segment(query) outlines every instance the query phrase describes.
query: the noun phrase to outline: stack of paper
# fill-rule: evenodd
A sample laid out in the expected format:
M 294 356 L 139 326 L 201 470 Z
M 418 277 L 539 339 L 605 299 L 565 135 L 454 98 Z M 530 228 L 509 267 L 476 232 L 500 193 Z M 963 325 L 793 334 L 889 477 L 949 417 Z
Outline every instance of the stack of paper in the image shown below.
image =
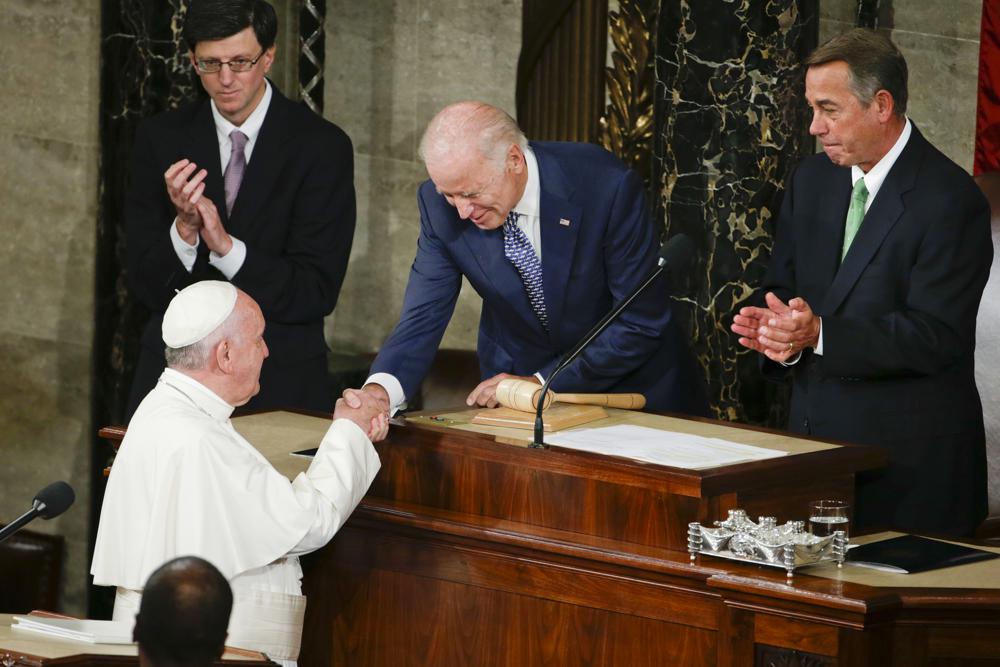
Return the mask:
M 61 618 L 52 618 L 37 616 L 14 616 L 12 628 L 64 639 L 91 643 L 114 644 L 132 644 L 132 621 L 107 621 Z
M 631 425 L 618 425 L 591 429 L 581 429 L 560 433 L 546 438 L 547 443 L 564 447 L 622 457 L 667 466 L 689 469 L 704 469 L 783 456 L 788 452 L 746 445 L 724 440 Z

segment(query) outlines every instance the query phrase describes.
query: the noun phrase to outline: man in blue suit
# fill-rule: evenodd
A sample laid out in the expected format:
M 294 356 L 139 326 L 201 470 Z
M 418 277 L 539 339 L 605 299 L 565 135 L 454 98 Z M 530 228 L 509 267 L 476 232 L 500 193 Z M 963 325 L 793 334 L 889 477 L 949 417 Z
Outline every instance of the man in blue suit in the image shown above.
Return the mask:
M 454 308 L 464 275 L 483 300 L 477 350 L 483 381 L 468 395 L 468 405 L 496 406 L 495 387 L 505 377 L 538 381 L 551 373 L 561 356 L 655 267 L 658 243 L 646 210 L 641 179 L 607 151 L 589 144 L 528 142 L 514 120 L 501 110 L 481 102 L 461 102 L 446 107 L 430 122 L 419 149 L 430 177 L 418 191 L 421 231 L 399 323 L 380 351 L 366 386 L 394 410 L 415 393 L 429 368 Z M 704 414 L 707 410 L 702 380 L 671 310 L 668 285 L 661 278 L 552 383 L 554 391 L 643 393 L 649 409 Z

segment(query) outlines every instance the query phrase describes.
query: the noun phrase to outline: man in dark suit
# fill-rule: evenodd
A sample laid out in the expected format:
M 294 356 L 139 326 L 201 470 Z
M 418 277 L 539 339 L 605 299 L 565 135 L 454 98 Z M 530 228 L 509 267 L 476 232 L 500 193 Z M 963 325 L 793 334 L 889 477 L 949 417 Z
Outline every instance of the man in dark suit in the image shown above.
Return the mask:
M 464 275 L 483 300 L 477 350 L 483 382 L 470 392 L 468 405 L 496 406 L 495 389 L 501 379 L 512 377 L 537 381 L 551 373 L 557 362 L 588 330 L 655 267 L 658 244 L 646 211 L 641 180 L 608 152 L 588 144 L 528 142 L 512 118 L 499 109 L 479 102 L 461 102 L 447 107 L 431 121 L 419 149 L 431 178 L 418 189 L 421 231 L 399 323 L 378 354 L 367 387 L 394 409 L 414 393 L 430 366 L 455 305 Z M 667 282 L 661 279 L 621 315 L 551 386 L 557 391 L 643 393 L 649 409 L 701 413 L 706 411 L 702 382 L 671 310 Z
M 264 312 L 270 357 L 262 370 L 262 392 L 247 405 L 252 408 L 296 407 L 330 411 L 332 403 L 327 375 L 323 320 L 334 308 L 346 270 L 355 224 L 352 145 L 344 131 L 283 96 L 265 77 L 274 60 L 277 21 L 273 7 L 263 0 L 194 0 L 186 12 L 184 31 L 192 62 L 209 99 L 150 118 L 139 126 L 134 147 L 131 180 L 125 206 L 128 280 L 133 293 L 153 314 L 143 335 L 140 358 L 131 390 L 129 414 L 155 383 L 164 366 L 160 326 L 165 308 L 177 290 L 202 279 L 227 280 L 252 296 Z
M 907 71 L 905 60 L 887 37 L 860 28 L 830 40 L 807 59 L 806 98 L 814 113 L 810 131 L 822 143 L 825 154 L 807 158 L 792 175 L 778 220 L 773 252 L 764 287 L 766 306 L 742 308 L 732 327 L 742 345 L 765 354 L 765 372 L 772 375 L 793 374 L 789 428 L 796 432 L 883 448 L 889 456 L 888 468 L 858 477 L 855 520 L 858 528 L 878 526 L 959 535 L 970 535 L 986 514 L 986 470 L 982 410 L 973 375 L 976 315 L 992 259 L 989 208 L 970 176 L 928 143 L 906 117 Z

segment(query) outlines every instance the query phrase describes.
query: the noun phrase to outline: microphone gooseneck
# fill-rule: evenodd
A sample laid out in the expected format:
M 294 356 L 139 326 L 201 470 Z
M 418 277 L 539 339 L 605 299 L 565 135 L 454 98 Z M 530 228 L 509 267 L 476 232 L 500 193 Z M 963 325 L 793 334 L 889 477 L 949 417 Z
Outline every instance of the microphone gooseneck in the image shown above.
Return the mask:
M 553 379 L 567 366 L 599 335 L 663 272 L 682 274 L 686 272 L 694 255 L 694 244 L 686 235 L 678 234 L 671 238 L 663 245 L 658 253 L 657 267 L 651 272 L 649 276 L 603 318 L 566 354 L 562 357 L 553 371 L 546 379 L 538 395 L 534 428 L 534 439 L 530 447 L 535 448 L 545 448 L 544 439 L 544 426 L 542 414 L 545 396 Z
M 31 509 L 0 530 L 0 542 L 4 541 L 25 525 L 39 516 L 47 520 L 58 516 L 67 510 L 75 500 L 75 494 L 71 486 L 63 481 L 57 481 L 47 486 L 37 493 L 33 500 Z

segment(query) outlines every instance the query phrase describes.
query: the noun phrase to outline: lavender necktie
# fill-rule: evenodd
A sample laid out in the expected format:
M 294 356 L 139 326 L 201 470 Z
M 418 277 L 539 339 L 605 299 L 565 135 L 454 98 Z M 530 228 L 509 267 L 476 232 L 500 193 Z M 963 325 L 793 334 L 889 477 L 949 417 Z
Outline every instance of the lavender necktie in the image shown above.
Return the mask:
M 240 188 L 246 165 L 244 150 L 248 137 L 239 130 L 235 130 L 230 133 L 232 149 L 230 158 L 224 173 L 224 186 L 227 215 L 231 214 L 234 203 Z
M 531 306 L 544 328 L 548 331 L 547 316 L 544 300 L 541 263 L 526 235 L 516 224 L 518 214 L 511 210 L 503 226 L 505 256 L 514 266 L 520 275 L 529 299 Z

